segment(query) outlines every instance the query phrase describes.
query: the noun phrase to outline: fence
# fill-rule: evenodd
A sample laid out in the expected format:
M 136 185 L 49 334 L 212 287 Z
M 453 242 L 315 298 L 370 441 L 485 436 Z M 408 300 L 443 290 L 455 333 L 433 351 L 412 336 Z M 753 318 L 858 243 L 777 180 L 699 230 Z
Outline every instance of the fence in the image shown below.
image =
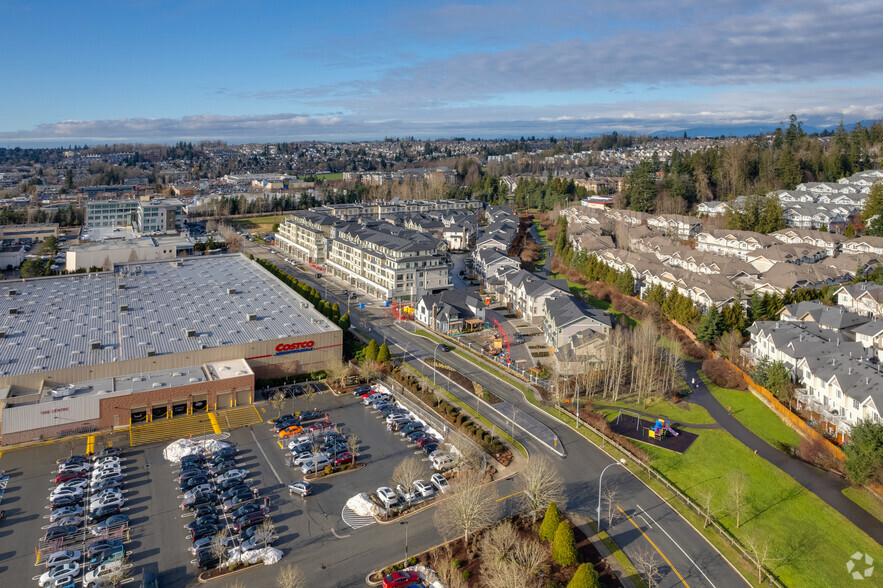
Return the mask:
M 707 515 L 705 511 L 688 496 L 682 492 L 663 475 L 653 468 L 639 460 L 627 449 L 581 418 L 580 423 L 614 447 L 630 460 L 633 464 L 639 467 L 648 475 L 663 485 L 679 499 L 682 503 L 704 519 Z M 713 528 L 718 534 L 723 539 L 738 551 L 751 565 L 756 566 L 750 553 L 731 532 L 721 525 L 712 517 L 708 516 L 709 521 L 708 527 Z M 785 588 L 771 573 L 764 565 L 764 570 L 767 580 L 778 588 Z M 557 410 L 572 419 L 574 415 L 558 406 L 554 405 Z
M 812 428 L 802 419 L 781 403 L 768 389 L 756 384 L 746 372 L 725 358 L 721 357 L 728 365 L 740 373 L 750 390 L 777 413 L 781 418 L 794 426 L 800 434 L 814 440 L 823 441 L 831 454 L 841 462 L 846 461 L 846 456 L 842 450 L 833 444 L 825 437 Z M 718 357 L 714 352 L 713 356 Z

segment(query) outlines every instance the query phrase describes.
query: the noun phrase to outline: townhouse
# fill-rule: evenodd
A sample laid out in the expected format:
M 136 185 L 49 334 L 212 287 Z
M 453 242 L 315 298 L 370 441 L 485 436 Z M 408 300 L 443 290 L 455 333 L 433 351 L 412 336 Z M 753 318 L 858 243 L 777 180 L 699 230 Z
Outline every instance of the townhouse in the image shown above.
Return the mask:
M 569 287 L 566 279 L 548 280 L 524 270 L 517 270 L 501 276 L 503 283 L 503 302 L 520 317 L 533 324 L 541 324 L 545 302 L 547 298 L 569 293 Z
M 761 294 L 768 293 L 781 295 L 788 291 L 793 291 L 803 288 L 810 288 L 817 289 L 826 286 L 836 286 L 852 280 L 855 276 L 853 271 L 839 269 L 823 264 L 807 264 L 798 266 L 790 263 L 776 263 L 757 280 L 755 290 Z
M 782 242 L 795 245 L 807 245 L 825 249 L 828 256 L 833 257 L 839 252 L 842 242 L 847 239 L 841 235 L 834 233 L 814 230 L 795 228 L 789 228 L 771 233 L 769 235 Z
M 871 253 L 875 255 L 883 255 L 883 237 L 864 236 L 856 238 L 850 239 L 843 242 L 841 247 L 844 254 L 850 255 L 864 253 Z
M 841 286 L 834 294 L 839 305 L 854 313 L 871 318 L 883 318 L 883 286 L 872 282 L 862 282 Z
M 506 268 L 514 270 L 520 269 L 520 260 L 506 255 L 498 249 L 490 247 L 475 250 L 473 257 L 473 269 L 477 275 L 482 281 L 498 275 Z
M 731 211 L 731 208 L 726 202 L 720 201 L 706 201 L 698 204 L 696 212 L 700 215 L 711 217 L 723 216 L 729 211 Z
M 691 239 L 698 235 L 702 228 L 701 220 L 695 217 L 672 214 L 661 214 L 646 218 L 646 225 L 663 233 L 663 235 L 684 240 Z
M 562 293 L 558 295 L 546 298 L 544 304 L 543 320 L 541 326 L 547 344 L 553 352 L 568 344 L 574 335 L 588 329 L 595 331 L 606 336 L 614 324 L 612 318 L 605 312 L 589 306 L 569 294 Z
M 722 255 L 730 255 L 745 260 L 750 252 L 763 247 L 768 247 L 776 242 L 775 238 L 750 231 L 741 231 L 717 229 L 707 229 L 697 234 L 697 251 L 708 251 Z
M 784 321 L 798 321 L 806 323 L 815 323 L 819 328 L 839 333 L 848 341 L 855 341 L 854 330 L 870 321 L 869 319 L 849 311 L 839 306 L 829 306 L 817 301 L 802 301 L 797 303 L 784 306 L 779 313 L 780 319 Z
M 465 290 L 446 290 L 436 294 L 427 294 L 421 297 L 415 307 L 415 320 L 435 331 L 449 335 L 483 329 L 485 316 L 485 307 L 480 298 Z
M 817 263 L 827 257 L 827 251 L 823 248 L 807 245 L 796 245 L 784 243 L 776 243 L 767 247 L 754 250 L 746 257 L 746 261 L 760 272 L 765 272 L 778 263 L 785 263 L 797 265 L 802 265 L 808 263 Z

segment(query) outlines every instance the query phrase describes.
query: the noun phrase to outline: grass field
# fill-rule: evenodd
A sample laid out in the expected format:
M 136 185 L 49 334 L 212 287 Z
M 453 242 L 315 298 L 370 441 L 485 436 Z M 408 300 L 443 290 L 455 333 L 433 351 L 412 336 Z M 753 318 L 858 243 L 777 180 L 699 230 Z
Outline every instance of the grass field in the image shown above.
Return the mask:
M 239 219 L 232 222 L 233 225 L 249 231 L 270 232 L 274 224 L 281 223 L 285 216 L 281 215 L 279 216 L 272 216 L 258 217 L 246 219 Z
M 701 374 L 702 379 L 713 395 L 724 407 L 731 408 L 733 416 L 754 433 L 776 448 L 781 444 L 786 444 L 793 447 L 799 446 L 801 438 L 799 434 L 786 424 L 764 404 L 750 392 L 727 389 L 719 387 L 709 380 L 705 375 Z
M 845 488 L 842 492 L 845 496 L 857 504 L 876 518 L 883 522 L 883 502 L 869 491 L 862 487 L 851 487 Z
M 853 586 L 854 582 L 845 569 L 846 561 L 857 551 L 870 554 L 876 561 L 883 556 L 883 548 L 816 496 L 807 491 L 789 476 L 759 457 L 723 430 L 695 430 L 700 436 L 685 454 L 679 455 L 651 446 L 643 446 L 652 456 L 653 466 L 693 499 L 700 502 L 704 492 L 711 491 L 715 508 L 727 508 L 727 492 L 732 486 L 730 475 L 744 473 L 748 478 L 747 508 L 742 518 L 741 527 L 737 528 L 735 517 L 725 511 L 718 517 L 721 523 L 743 541 L 753 537 L 765 537 L 771 548 L 769 567 L 785 586 Z
M 676 423 L 693 424 L 713 424 L 716 420 L 703 408 L 696 405 L 684 405 L 688 408 L 674 404 L 665 400 L 661 400 L 645 404 L 640 404 L 636 402 L 629 402 L 627 398 L 616 402 L 598 401 L 603 404 L 615 406 L 620 408 L 637 410 L 666 418 Z M 618 413 L 618 409 L 608 409 L 605 405 L 605 411 L 609 410 L 614 414 Z

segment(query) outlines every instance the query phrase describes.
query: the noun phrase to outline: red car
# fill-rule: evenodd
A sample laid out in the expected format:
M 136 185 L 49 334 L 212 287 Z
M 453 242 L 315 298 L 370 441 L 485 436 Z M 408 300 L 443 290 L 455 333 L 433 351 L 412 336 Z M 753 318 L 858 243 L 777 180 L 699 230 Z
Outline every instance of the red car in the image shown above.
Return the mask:
M 341 465 L 353 463 L 355 461 L 355 457 L 352 453 L 348 452 L 344 452 L 336 456 L 331 462 L 332 466 L 337 467 L 341 466 Z
M 431 435 L 428 435 L 419 439 L 418 439 L 416 443 L 418 447 L 422 447 L 427 444 L 432 443 L 436 443 L 439 441 Z
M 382 584 L 383 588 L 403 588 L 420 581 L 420 577 L 416 572 L 410 571 L 396 571 L 383 578 Z
M 69 481 L 75 479 L 79 479 L 87 477 L 84 472 L 72 471 L 68 471 L 59 473 L 55 479 L 55 483 L 57 484 Z
M 309 425 L 304 429 L 310 433 L 314 433 L 314 432 L 330 430 L 334 428 L 334 424 L 326 421 L 321 421 Z

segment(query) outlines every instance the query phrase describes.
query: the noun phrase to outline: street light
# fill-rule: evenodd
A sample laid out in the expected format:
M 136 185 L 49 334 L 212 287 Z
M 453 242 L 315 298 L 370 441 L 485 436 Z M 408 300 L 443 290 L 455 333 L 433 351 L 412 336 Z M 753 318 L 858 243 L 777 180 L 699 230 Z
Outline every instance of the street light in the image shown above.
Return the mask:
M 399 523 L 400 525 L 404 525 L 405 527 L 405 563 L 407 566 L 408 562 L 408 526 L 409 522 L 408 521 L 404 521 Z
M 433 384 L 435 387 L 436 383 L 437 364 L 436 355 L 438 348 L 445 343 L 439 342 L 435 347 L 433 354 L 433 363 L 434 361 L 433 370 Z
M 613 466 L 620 465 L 625 466 L 626 462 L 625 458 L 621 458 L 618 462 L 614 462 L 610 464 L 603 469 L 599 478 L 598 497 L 597 517 L 598 527 L 598 531 L 601 532 L 601 494 L 603 475 L 606 470 Z

